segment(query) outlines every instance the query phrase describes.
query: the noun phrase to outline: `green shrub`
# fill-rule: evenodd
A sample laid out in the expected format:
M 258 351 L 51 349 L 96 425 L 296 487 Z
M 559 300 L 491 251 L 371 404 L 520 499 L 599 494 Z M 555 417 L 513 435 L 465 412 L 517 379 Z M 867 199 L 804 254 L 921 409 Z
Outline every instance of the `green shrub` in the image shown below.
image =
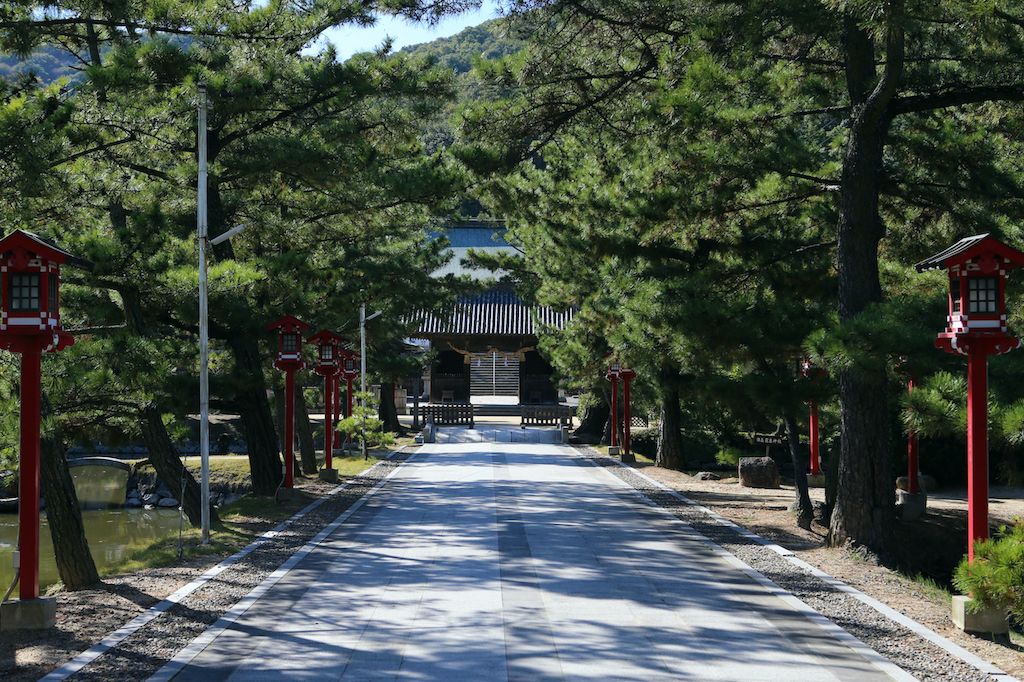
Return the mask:
M 979 542 L 975 546 L 975 561 L 969 564 L 965 557 L 955 571 L 954 584 L 963 594 L 970 594 L 981 606 L 1007 609 L 1018 620 L 1024 620 L 1024 520 L 1018 520 L 1012 528 L 1002 527 L 995 538 Z
M 631 429 L 631 449 L 634 453 L 639 454 L 652 459 L 656 458 L 658 439 L 658 428 Z
M 723 447 L 715 455 L 715 460 L 720 464 L 734 466 L 738 465 L 739 459 L 744 455 L 737 449 L 729 447 Z

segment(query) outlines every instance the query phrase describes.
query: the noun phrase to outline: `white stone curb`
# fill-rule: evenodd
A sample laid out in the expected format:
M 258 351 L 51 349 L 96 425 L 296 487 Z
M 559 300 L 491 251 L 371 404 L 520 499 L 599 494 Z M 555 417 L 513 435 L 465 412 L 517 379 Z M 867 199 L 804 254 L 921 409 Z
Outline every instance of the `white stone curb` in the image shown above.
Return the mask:
M 337 486 L 325 496 L 313 502 L 259 537 L 247 546 L 208 570 L 161 601 L 140 614 L 70 661 L 41 678 L 41 682 L 49 682 L 63 680 L 76 673 L 110 649 L 116 646 L 140 629 L 164 613 L 236 563 L 284 531 L 296 521 L 323 504 L 336 495 L 349 487 L 349 482 Z M 357 475 L 361 476 L 381 463 L 378 462 Z M 398 451 L 388 454 L 388 461 L 396 455 Z
M 870 607 L 967 664 L 1002 682 L 1021 682 L 1012 676 L 994 665 L 880 601 L 852 587 L 797 557 L 793 552 L 758 535 L 728 519 L 636 469 L 592 449 L 598 456 L 606 458 L 643 479 L 660 490 L 706 514 L 719 524 L 728 527 L 748 539 L 762 545 L 776 553 L 795 566 L 813 575 L 837 590 L 847 594 Z M 804 603 L 799 602 L 836 628 L 843 630 Z M 762 579 L 774 585 L 770 580 L 751 568 L 747 567 Z M 846 634 L 863 647 L 869 648 L 851 635 Z M 877 656 L 882 656 L 870 649 Z
M 390 478 L 400 470 L 396 467 L 386 476 L 283 563 L 242 599 L 233 606 L 201 634 L 177 653 L 169 662 L 149 678 L 149 682 L 167 682 L 172 679 L 204 650 L 309 554 L 357 511 L 372 497 L 383 488 Z

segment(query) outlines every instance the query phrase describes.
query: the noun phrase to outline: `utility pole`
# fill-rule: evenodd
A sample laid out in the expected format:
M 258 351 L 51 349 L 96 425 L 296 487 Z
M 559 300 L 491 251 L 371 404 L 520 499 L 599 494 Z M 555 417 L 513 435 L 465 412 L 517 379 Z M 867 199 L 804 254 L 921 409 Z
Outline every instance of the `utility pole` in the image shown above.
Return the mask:
M 382 314 L 382 311 L 375 312 L 369 316 L 366 315 L 366 307 L 364 302 L 360 306 L 360 357 L 361 391 L 360 406 L 364 408 L 366 407 L 365 393 L 367 389 L 366 386 L 366 322 L 374 319 Z M 361 450 L 364 460 L 367 456 L 367 448 L 365 435 L 360 432 Z
M 210 542 L 210 520 L 209 423 L 209 382 L 208 371 L 209 359 L 207 261 L 206 253 L 208 237 L 207 210 L 207 92 L 205 83 L 200 83 L 198 109 L 198 188 L 197 212 L 199 271 L 200 394 L 201 519 L 201 541 L 204 545 Z

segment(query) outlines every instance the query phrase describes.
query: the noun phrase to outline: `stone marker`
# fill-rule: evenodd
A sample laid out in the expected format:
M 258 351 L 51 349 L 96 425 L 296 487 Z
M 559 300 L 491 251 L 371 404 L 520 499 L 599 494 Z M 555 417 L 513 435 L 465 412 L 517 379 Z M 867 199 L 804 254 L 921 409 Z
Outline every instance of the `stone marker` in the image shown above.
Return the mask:
M 756 488 L 780 488 L 780 476 L 775 461 L 769 457 L 744 457 L 739 459 L 738 472 L 741 486 Z

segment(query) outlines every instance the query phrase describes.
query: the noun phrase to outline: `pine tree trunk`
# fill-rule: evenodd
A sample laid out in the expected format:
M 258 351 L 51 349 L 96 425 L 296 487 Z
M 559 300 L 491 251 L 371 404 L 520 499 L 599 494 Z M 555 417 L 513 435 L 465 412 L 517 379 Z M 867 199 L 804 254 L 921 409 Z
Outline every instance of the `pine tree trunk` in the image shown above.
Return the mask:
M 378 412 L 378 417 L 383 423 L 383 427 L 384 431 L 397 432 L 401 430 L 401 425 L 398 418 L 397 409 L 394 397 L 395 384 L 392 382 L 381 383 L 380 390 L 380 400 Z
M 156 471 L 158 477 L 178 498 L 186 515 L 193 527 L 199 528 L 201 524 L 201 492 L 199 484 L 182 463 L 180 455 L 167 432 L 160 410 L 156 405 L 151 403 L 144 408 L 141 419 L 142 436 L 148 450 L 150 461 Z M 211 504 L 210 515 L 211 524 L 219 523 L 216 511 Z
M 809 495 L 807 476 L 807 471 L 809 464 L 809 458 L 800 442 L 796 419 L 791 409 L 787 409 L 784 417 L 791 460 L 794 471 L 794 478 L 798 508 L 798 525 L 802 528 L 809 529 L 813 518 L 813 505 Z
M 237 406 L 243 423 L 254 493 L 258 495 L 273 495 L 283 478 L 282 464 L 278 447 L 278 440 L 266 390 L 266 381 L 256 339 L 248 335 L 235 335 L 228 340 L 235 359 L 235 367 L 233 379 L 235 386 L 234 402 Z
M 902 3 L 896 2 L 886 6 L 885 61 L 881 77 L 876 73 L 874 40 L 851 15 L 844 20 L 843 44 L 846 54 L 846 79 L 852 105 L 841 182 L 838 236 L 839 314 L 842 323 L 851 320 L 882 298 L 878 264 L 878 246 L 885 233 L 879 210 L 879 193 L 884 176 L 883 153 L 890 122 L 888 108 L 899 87 L 903 62 Z M 842 437 L 838 469 L 839 486 L 830 525 L 829 543 L 836 546 L 851 542 L 885 551 L 895 517 L 891 454 L 888 440 L 889 406 L 883 358 L 876 358 L 873 367 L 860 362 L 838 374 Z
M 574 432 L 574 436 L 585 442 L 591 442 L 596 443 L 601 441 L 609 418 L 609 409 L 606 401 L 602 400 L 591 404 L 582 415 L 579 427 Z
M 78 499 L 65 457 L 63 444 L 56 435 L 47 435 L 41 439 L 40 475 L 43 495 L 46 500 L 46 513 L 51 535 L 58 572 L 66 590 L 73 591 L 83 589 L 98 583 L 100 579 L 88 545 Z
M 307 475 L 315 475 L 317 471 L 317 464 L 313 430 L 303 389 L 301 386 L 296 386 L 296 409 L 295 413 L 296 425 L 296 431 L 298 435 L 302 472 Z
M 680 393 L 678 388 L 669 388 L 663 390 L 660 413 L 660 421 L 656 459 L 656 466 L 676 470 L 683 470 L 685 463 L 681 435 L 681 426 Z

